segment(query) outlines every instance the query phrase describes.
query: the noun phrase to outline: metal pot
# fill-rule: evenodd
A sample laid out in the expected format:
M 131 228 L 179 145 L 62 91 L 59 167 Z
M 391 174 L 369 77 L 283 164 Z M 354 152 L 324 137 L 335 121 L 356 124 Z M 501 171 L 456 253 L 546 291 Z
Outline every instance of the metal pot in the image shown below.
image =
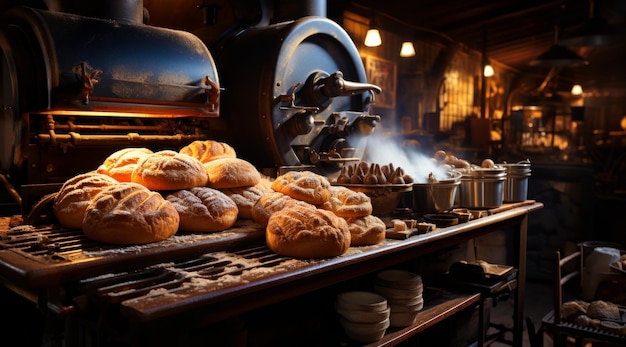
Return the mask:
M 448 211 L 452 209 L 460 182 L 461 173 L 456 171 L 452 171 L 449 173 L 450 177 L 445 179 L 441 179 L 436 182 L 428 183 L 413 183 L 413 210 L 416 212 L 423 212 L 427 213 Z
M 503 202 L 503 190 L 506 173 L 504 168 L 473 168 L 462 175 L 460 185 L 458 204 L 460 207 L 464 207 L 474 209 L 493 208 L 501 206 Z
M 518 202 L 527 200 L 528 183 L 528 179 L 531 175 L 530 162 L 528 159 L 514 164 L 498 164 L 506 169 L 506 177 L 504 185 L 503 200 L 505 202 Z

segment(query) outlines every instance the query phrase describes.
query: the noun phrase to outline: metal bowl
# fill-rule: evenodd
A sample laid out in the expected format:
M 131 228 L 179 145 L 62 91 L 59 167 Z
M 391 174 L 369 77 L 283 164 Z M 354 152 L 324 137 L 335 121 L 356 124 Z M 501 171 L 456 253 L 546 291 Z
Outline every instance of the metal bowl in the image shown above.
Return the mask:
M 361 192 L 370 197 L 373 209 L 372 214 L 379 216 L 391 215 L 395 210 L 401 201 L 403 193 L 410 192 L 413 188 L 412 184 L 389 184 L 379 185 L 357 184 L 335 184 L 343 186 L 358 192 Z
M 436 182 L 430 183 L 413 183 L 413 211 L 418 212 L 430 213 L 450 211 L 454 204 L 458 188 L 460 184 L 461 173 L 456 171 L 450 171 L 448 178 L 441 179 Z

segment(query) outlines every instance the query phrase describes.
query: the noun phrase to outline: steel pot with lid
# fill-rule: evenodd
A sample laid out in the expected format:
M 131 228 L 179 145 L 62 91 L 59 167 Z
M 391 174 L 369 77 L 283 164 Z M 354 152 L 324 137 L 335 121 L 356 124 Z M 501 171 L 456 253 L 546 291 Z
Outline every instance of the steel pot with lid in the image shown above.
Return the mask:
M 450 211 L 453 207 L 460 183 L 461 173 L 453 170 L 447 173 L 447 177 L 424 183 L 414 183 L 412 196 L 413 200 L 413 210 L 416 212 L 443 212 Z
M 530 161 L 527 159 L 516 163 L 507 164 L 507 163 L 499 164 L 499 166 L 504 167 L 506 172 L 506 176 L 504 184 L 503 199 L 504 202 L 518 202 L 527 200 L 528 183 L 528 179 L 531 175 Z
M 506 169 L 502 167 L 497 166 L 493 168 L 472 167 L 462 174 L 457 203 L 461 207 L 474 209 L 493 208 L 501 206 L 503 202 L 503 193 L 504 183 L 506 176 Z

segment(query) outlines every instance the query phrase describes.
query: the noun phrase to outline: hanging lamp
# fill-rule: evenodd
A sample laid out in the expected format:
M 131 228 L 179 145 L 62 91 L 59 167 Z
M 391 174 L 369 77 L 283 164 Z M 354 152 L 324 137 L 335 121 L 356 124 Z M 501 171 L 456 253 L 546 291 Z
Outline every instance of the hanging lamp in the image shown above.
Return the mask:
M 577 66 L 588 65 L 588 61 L 576 53 L 561 45 L 555 43 L 546 51 L 534 59 L 528 62 L 528 65 L 539 67 L 573 67 Z M 558 42 L 558 27 L 555 25 L 555 42 Z
M 566 46 L 597 46 L 624 43 L 626 42 L 626 32 L 622 29 L 609 24 L 607 20 L 599 15 L 593 0 L 590 0 L 590 15 L 587 21 L 568 35 L 558 41 L 559 44 Z

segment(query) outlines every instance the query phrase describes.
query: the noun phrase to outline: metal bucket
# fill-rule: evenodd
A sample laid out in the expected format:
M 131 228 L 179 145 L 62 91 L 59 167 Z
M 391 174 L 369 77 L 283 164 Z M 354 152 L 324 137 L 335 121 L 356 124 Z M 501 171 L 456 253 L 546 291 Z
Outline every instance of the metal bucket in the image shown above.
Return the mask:
M 504 185 L 503 198 L 503 202 L 518 202 L 527 200 L 528 184 L 528 180 L 531 174 L 530 162 L 527 160 L 514 164 L 498 164 L 506 169 L 506 176 Z
M 503 201 L 503 190 L 506 173 L 504 168 L 491 168 L 487 169 L 481 168 L 475 168 L 463 174 L 460 181 L 459 197 L 457 201 L 459 206 L 472 209 L 494 208 L 502 205 Z
M 414 183 L 413 186 L 412 199 L 413 211 L 430 213 L 435 212 L 444 212 L 452 209 L 460 182 L 461 173 L 454 171 L 449 172 L 450 178 L 440 179 L 436 182 L 428 183 Z

